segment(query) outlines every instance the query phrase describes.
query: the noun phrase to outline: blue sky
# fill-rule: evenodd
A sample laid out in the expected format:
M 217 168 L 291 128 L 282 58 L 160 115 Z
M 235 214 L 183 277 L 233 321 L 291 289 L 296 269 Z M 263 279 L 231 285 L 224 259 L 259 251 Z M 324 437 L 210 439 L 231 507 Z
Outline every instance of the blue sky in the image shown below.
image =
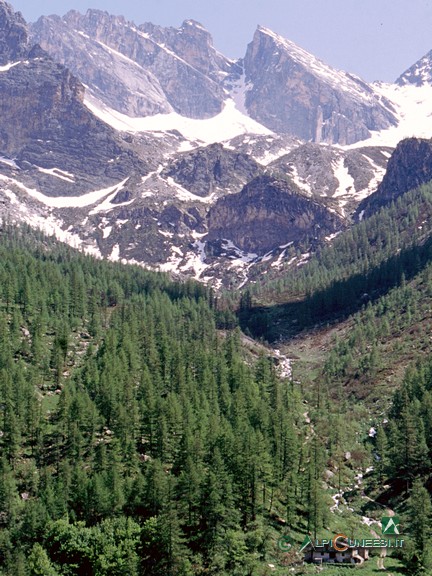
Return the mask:
M 377 80 L 392 81 L 417 60 L 432 49 L 432 0 L 124 0 L 120 2 L 108 0 L 11 0 L 14 8 L 22 12 L 27 21 L 35 21 L 42 14 L 64 14 L 72 8 L 84 13 L 87 8 L 98 8 L 114 14 L 121 14 L 138 24 L 148 21 L 165 26 L 179 26 L 183 20 L 190 18 L 200 21 L 212 34 L 216 48 L 229 57 L 242 57 L 252 37 L 257 24 L 261 24 L 295 42 L 332 66 L 357 74 L 369 81 Z

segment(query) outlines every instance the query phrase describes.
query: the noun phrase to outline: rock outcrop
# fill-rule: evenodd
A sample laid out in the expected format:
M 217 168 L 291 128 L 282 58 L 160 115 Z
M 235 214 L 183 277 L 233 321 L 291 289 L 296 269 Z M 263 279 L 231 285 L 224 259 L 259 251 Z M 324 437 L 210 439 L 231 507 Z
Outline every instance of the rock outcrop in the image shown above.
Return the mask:
M 337 103 L 337 115 L 349 99 L 355 103 L 353 116 L 375 99 L 359 81 L 342 74 L 335 82 L 329 79 L 329 69 L 309 55 L 307 61 L 299 62 L 299 51 L 269 32 L 260 32 L 245 61 L 246 85 L 242 64 L 226 59 L 213 48 L 210 34 L 198 23 L 187 19 L 179 29 L 145 24 L 139 26 L 97 10 L 39 19 L 30 37 L 22 16 L 0 0 L 0 198 L 1 216 L 38 227 L 95 256 L 132 262 L 210 283 L 215 288 L 241 286 L 267 271 L 303 264 L 311 252 L 347 225 L 349 216 L 382 175 L 390 151 L 377 148 L 350 150 L 301 141 L 291 134 L 251 133 L 250 120 L 240 115 L 254 110 L 265 118 L 275 99 L 283 108 L 270 110 L 282 130 L 301 132 L 309 121 L 313 105 L 324 106 L 318 94 Z M 202 119 L 217 114 L 232 94 L 236 101 L 227 105 L 221 122 L 244 122 L 244 133 L 224 142 L 203 146 L 202 142 L 221 141 L 217 121 L 180 120 L 173 129 L 165 120 L 116 122 L 119 116 L 104 109 L 104 104 L 131 116 L 172 112 Z M 291 106 L 298 112 L 298 125 L 286 119 Z M 179 132 L 183 126 L 192 127 L 187 139 Z M 264 98 L 266 74 L 269 83 L 268 101 Z M 109 126 L 106 122 L 129 129 L 128 133 Z M 138 132 L 136 125 L 154 128 Z M 343 142 L 349 132 L 341 132 Z
M 358 201 L 376 190 L 378 185 L 377 176 L 384 174 L 389 156 L 393 149 L 385 147 L 368 147 L 345 150 L 337 147 L 308 143 L 297 147 L 292 151 L 269 164 L 267 169 L 289 176 L 298 187 L 306 194 L 316 198 L 323 197 L 342 199 L 345 207 L 350 211 L 352 201 Z
M 408 138 L 399 143 L 389 160 L 387 166 L 387 170 L 383 179 L 376 192 L 361 202 L 357 209 L 357 214 L 361 214 L 366 217 L 372 214 L 382 207 L 389 204 L 405 193 L 415 188 L 432 180 L 432 140 L 421 139 L 417 138 Z
M 209 32 L 195 20 L 187 20 L 178 28 L 166 28 L 149 23 L 137 25 L 99 10 L 88 10 L 84 16 L 73 10 L 61 18 L 57 16 L 41 17 L 31 28 L 31 38 L 46 50 L 59 62 L 65 65 L 85 84 L 92 95 L 114 110 L 136 117 L 175 112 L 187 117 L 202 119 L 218 115 L 231 93 L 242 111 L 275 132 L 289 134 L 305 141 L 349 144 L 368 137 L 371 131 L 387 128 L 396 123 L 395 114 L 391 104 L 358 77 L 331 68 L 291 42 L 259 26 L 242 62 L 229 60 L 215 50 Z
M 432 85 L 432 50 L 416 62 L 397 78 L 396 83 L 401 86 L 410 85 L 414 85 L 419 87 L 425 85 Z
M 7 3 L 1 0 L 0 5 L 0 66 L 16 61 L 26 56 L 29 50 L 28 34 L 27 25 L 20 12 L 14 12 L 13 8 Z
M 194 194 L 203 197 L 216 193 L 223 193 L 238 192 L 248 182 L 260 173 L 262 169 L 256 161 L 246 154 L 227 149 L 217 143 L 206 147 L 182 154 L 169 165 L 162 175 L 167 177 L 171 177 L 180 185 Z
M 58 182 L 56 187 L 44 186 L 44 192 L 48 195 L 76 194 L 117 182 L 136 173 L 148 172 L 147 162 L 138 156 L 131 138 L 121 135 L 95 117 L 84 104 L 84 86 L 67 68 L 57 63 L 37 45 L 29 49 L 25 24 L 19 13 L 15 13 L 7 3 L 0 2 L 0 30 L 11 31 L 0 47 L 0 58 L 5 68 L 0 74 L 0 113 L 2 120 L 0 130 L 0 153 L 15 160 L 17 165 L 29 172 L 33 171 L 58 169 L 67 172 L 71 177 L 57 178 Z M 43 181 L 47 173 L 41 172 L 39 178 Z
M 208 233 L 207 240 L 224 239 L 230 240 L 237 246 L 243 250 L 261 255 L 279 246 L 290 243 L 299 244 L 307 238 L 311 241 L 320 239 L 343 228 L 343 220 L 322 203 L 304 196 L 290 181 L 265 175 L 252 180 L 240 193 L 221 198 L 210 210 L 208 216 Z

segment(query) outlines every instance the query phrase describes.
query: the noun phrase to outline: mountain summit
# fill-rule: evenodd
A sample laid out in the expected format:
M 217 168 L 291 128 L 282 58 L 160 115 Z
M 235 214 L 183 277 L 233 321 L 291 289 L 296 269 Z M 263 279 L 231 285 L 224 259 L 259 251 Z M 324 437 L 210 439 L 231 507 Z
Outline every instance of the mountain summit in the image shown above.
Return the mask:
M 7 3 L 2 0 L 0 0 L 0 65 L 4 65 L 13 62 L 26 55 L 29 49 L 29 45 L 27 25 L 20 12 L 14 12 L 12 7 Z
M 180 28 L 165 28 L 148 23 L 138 26 L 119 16 L 114 16 L 99 10 L 88 10 L 84 16 L 72 10 L 62 18 L 57 16 L 41 17 L 31 28 L 31 37 L 60 62 L 66 66 L 82 80 L 91 94 L 116 111 L 135 117 L 174 112 L 189 118 L 207 118 L 218 114 L 222 109 L 226 94 L 223 87 L 223 79 L 236 70 L 236 65 L 221 55 L 214 49 L 210 35 L 199 23 L 187 19 Z
M 372 130 L 381 130 L 396 124 L 395 112 L 390 102 L 375 92 L 374 88 L 357 77 L 331 68 L 301 48 L 264 27 L 259 25 L 242 61 L 231 61 L 215 50 L 209 32 L 195 20 L 185 20 L 179 28 L 166 28 L 149 23 L 137 25 L 99 10 L 88 10 L 84 16 L 73 10 L 61 18 L 54 16 L 40 18 L 31 28 L 31 39 L 37 42 L 57 60 L 72 70 L 88 88 L 89 93 L 112 109 L 132 117 L 149 116 L 174 112 L 189 118 L 209 118 L 220 113 L 229 99 L 233 98 L 240 110 L 272 131 L 286 133 L 307 141 L 348 144 L 367 138 Z
M 259 26 L 256 31 L 253 40 L 248 46 L 244 62 L 246 87 L 248 87 L 245 100 L 246 108 L 252 117 L 274 131 L 290 133 L 306 141 L 348 144 L 367 138 L 372 130 L 381 130 L 396 124 L 396 118 L 390 102 L 381 99 L 370 85 L 353 75 L 333 69 L 292 42 L 287 40 L 264 27 Z

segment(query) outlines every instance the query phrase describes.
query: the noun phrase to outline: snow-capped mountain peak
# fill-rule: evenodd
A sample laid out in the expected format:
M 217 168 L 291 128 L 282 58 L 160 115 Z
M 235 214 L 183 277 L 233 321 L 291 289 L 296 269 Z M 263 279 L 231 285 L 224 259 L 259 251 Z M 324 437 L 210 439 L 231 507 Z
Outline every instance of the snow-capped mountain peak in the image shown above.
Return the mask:
M 409 68 L 396 80 L 396 84 L 400 86 L 411 85 L 419 86 L 432 85 L 432 51 L 430 51 L 418 61 Z

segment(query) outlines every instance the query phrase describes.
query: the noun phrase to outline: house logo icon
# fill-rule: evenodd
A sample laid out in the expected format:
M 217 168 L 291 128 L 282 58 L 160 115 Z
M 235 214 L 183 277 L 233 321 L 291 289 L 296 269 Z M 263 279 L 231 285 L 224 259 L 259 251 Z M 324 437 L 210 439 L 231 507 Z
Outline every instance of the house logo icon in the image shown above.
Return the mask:
M 400 535 L 401 531 L 399 520 L 399 517 L 395 516 L 391 517 L 383 517 L 381 522 L 382 526 L 382 535 Z

